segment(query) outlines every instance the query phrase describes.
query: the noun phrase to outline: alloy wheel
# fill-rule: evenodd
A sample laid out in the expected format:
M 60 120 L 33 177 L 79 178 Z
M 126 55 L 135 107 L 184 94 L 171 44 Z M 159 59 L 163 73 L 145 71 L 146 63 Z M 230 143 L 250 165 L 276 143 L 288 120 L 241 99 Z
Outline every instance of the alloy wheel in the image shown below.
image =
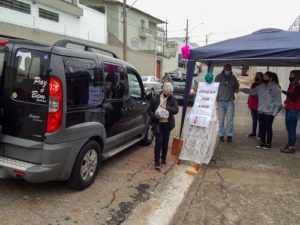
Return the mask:
M 88 181 L 93 178 L 94 175 L 96 171 L 97 167 L 98 159 L 98 155 L 96 151 L 97 150 L 91 149 L 88 151 L 87 151 L 82 160 L 81 167 L 81 176 L 84 181 Z

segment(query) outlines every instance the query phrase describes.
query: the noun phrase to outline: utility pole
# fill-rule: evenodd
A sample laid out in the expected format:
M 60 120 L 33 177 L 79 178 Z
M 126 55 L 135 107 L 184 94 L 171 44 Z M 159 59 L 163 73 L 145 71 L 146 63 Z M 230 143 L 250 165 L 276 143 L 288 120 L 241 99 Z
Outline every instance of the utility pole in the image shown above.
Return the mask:
M 186 31 L 186 46 L 188 43 L 188 20 L 187 18 Z
M 164 31 L 163 34 L 163 38 L 162 45 L 163 57 L 165 53 L 165 37 L 166 33 Z
M 210 36 L 211 34 L 212 36 L 212 32 L 210 32 L 210 33 L 205 35 L 205 40 L 207 46 L 208 44 L 208 40 Z
M 127 11 L 126 6 L 127 8 L 126 0 L 123 0 L 123 60 L 126 61 L 127 61 Z
M 168 23 L 166 19 L 166 46 L 168 42 Z

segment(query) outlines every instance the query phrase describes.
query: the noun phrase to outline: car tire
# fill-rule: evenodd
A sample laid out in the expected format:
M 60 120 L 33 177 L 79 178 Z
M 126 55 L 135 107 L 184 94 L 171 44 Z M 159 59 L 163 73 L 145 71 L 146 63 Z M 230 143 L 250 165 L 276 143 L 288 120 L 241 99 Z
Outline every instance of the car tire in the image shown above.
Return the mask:
M 68 186 L 74 189 L 78 190 L 82 190 L 90 186 L 94 181 L 97 174 L 98 170 L 101 160 L 101 148 L 98 142 L 93 140 L 90 140 L 82 147 L 78 155 L 74 165 L 70 179 L 68 181 Z
M 154 138 L 154 134 L 153 131 L 152 126 L 149 122 L 147 129 L 145 137 L 142 139 L 141 144 L 145 146 L 147 146 L 151 144 Z

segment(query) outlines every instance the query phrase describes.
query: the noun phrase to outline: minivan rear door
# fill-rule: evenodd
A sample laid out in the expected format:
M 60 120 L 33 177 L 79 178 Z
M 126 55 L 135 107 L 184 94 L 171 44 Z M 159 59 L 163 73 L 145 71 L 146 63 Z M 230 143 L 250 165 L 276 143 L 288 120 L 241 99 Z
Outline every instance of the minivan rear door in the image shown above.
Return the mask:
M 44 140 L 47 121 L 48 109 L 48 91 L 50 54 L 45 51 L 35 50 L 23 48 L 19 48 L 15 45 L 13 53 L 12 62 L 9 72 L 6 76 L 7 87 L 4 91 L 5 97 L 5 117 L 3 133 L 9 135 L 21 138 L 37 141 L 42 141 Z

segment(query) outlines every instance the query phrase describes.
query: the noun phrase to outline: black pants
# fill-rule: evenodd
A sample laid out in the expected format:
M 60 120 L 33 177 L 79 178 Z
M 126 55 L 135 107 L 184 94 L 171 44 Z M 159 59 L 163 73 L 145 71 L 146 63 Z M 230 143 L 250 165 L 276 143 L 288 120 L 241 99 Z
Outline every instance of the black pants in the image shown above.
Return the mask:
M 272 127 L 273 122 L 274 118 L 275 117 L 271 115 L 259 114 L 259 123 L 261 134 L 260 133 L 261 141 L 262 144 L 266 144 L 271 145 L 272 141 L 273 132 Z
M 163 161 L 165 161 L 167 156 L 169 139 L 170 135 L 170 130 L 169 123 L 160 123 L 160 130 L 159 134 L 156 134 L 155 137 L 156 137 L 155 144 L 154 155 L 155 159 L 155 163 L 158 164 L 160 163 L 160 159 Z

